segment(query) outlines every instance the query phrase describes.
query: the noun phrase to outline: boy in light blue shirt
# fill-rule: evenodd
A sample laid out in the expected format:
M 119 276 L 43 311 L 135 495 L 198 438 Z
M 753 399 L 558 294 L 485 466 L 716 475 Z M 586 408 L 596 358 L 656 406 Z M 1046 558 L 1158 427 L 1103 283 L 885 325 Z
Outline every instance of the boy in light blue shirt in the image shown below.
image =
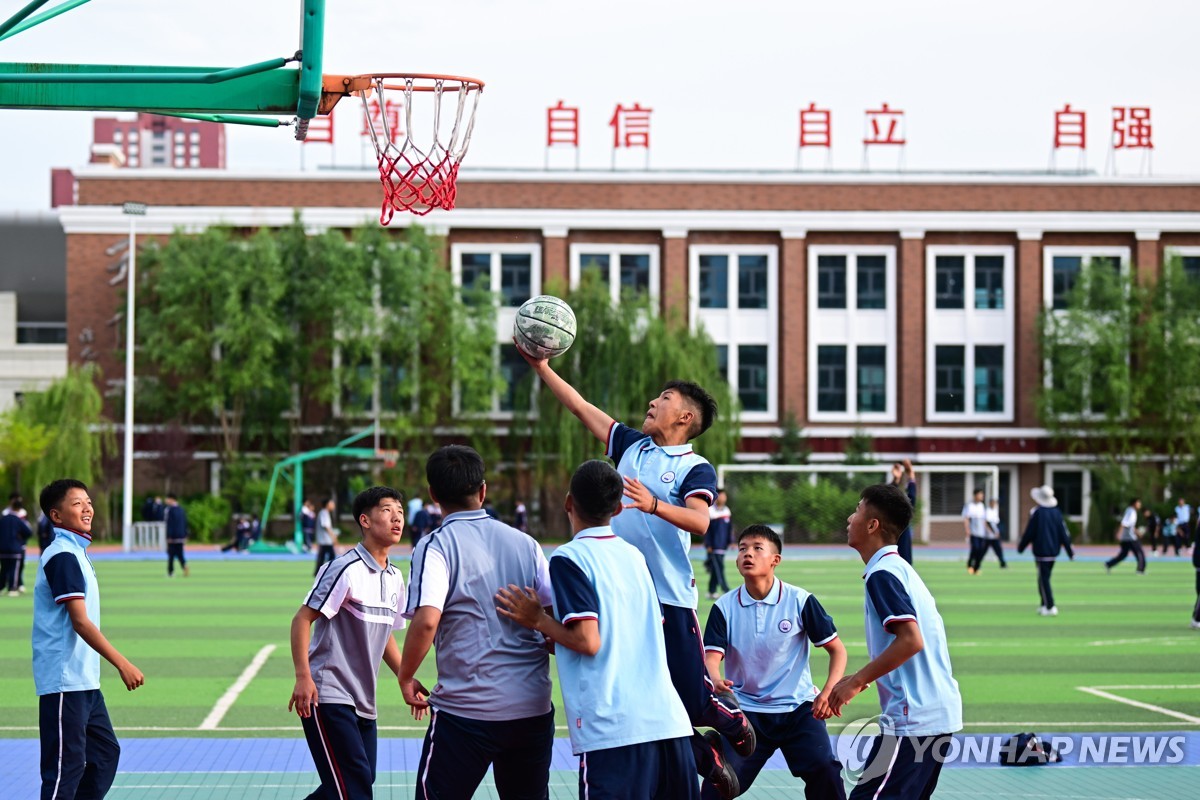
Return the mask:
M 105 797 L 115 777 L 120 750 L 100 688 L 100 656 L 117 668 L 123 683 L 131 691 L 144 684 L 143 673 L 116 650 L 100 631 L 100 607 L 98 582 L 86 550 L 90 544 L 93 509 L 86 485 L 74 479 L 59 479 L 46 486 L 40 494 L 40 507 L 53 524 L 55 537 L 41 555 L 34 590 L 34 616 L 32 637 L 33 671 L 39 702 L 42 798 Z
M 904 492 L 894 485 L 872 485 L 863 490 L 857 508 L 847 521 L 848 544 L 864 561 L 866 636 L 870 662 L 836 684 L 829 700 L 833 713 L 840 716 L 843 706 L 876 681 L 882 712 L 879 722 L 882 733 L 876 738 L 850 800 L 930 797 L 936 786 L 942 764 L 950 746 L 951 734 L 962 728 L 961 696 L 951 669 L 943 623 L 933 598 L 915 570 L 897 554 L 896 540 L 912 519 L 912 507 Z
M 757 747 L 749 759 L 726 753 L 735 770 L 742 793 L 748 790 L 772 753 L 781 749 L 793 776 L 803 779 L 807 800 L 845 800 L 840 764 L 834 757 L 824 720 L 830 717 L 829 694 L 844 672 L 847 656 L 833 622 L 814 595 L 801 588 L 779 581 L 774 572 L 781 560 L 782 543 L 777 533 L 765 525 L 751 525 L 738 536 L 736 564 L 745 584 L 721 597 L 710 612 L 704 636 L 707 668 L 714 683 L 731 689 L 757 733 Z M 823 690 L 813 685 L 809 663 L 811 647 L 821 647 L 829 653 L 829 669 Z M 707 785 L 701 796 L 707 800 L 717 795 Z M 709 738 L 719 747 L 719 736 Z M 725 676 L 720 673 L 722 660 L 725 664 Z
M 558 672 L 573 753 L 580 755 L 579 798 L 622 798 L 642 800 L 653 798 L 696 799 L 699 790 L 690 742 L 692 728 L 682 701 L 673 689 L 666 661 L 661 608 L 644 558 L 638 550 L 614 534 L 608 522 L 622 509 L 623 478 L 609 465 L 600 461 L 587 461 L 574 473 L 565 507 L 575 538 L 555 551 L 550 560 L 554 617 L 546 613 L 533 587 L 510 586 L 497 590 L 497 612 L 555 641 Z

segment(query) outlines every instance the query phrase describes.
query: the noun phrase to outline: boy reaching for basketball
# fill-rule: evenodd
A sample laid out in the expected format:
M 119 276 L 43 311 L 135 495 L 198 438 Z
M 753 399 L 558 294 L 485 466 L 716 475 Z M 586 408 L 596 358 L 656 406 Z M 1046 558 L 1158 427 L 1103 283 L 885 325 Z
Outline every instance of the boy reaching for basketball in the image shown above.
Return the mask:
M 357 495 L 352 509 L 363 536 L 360 544 L 320 567 L 313 588 L 291 623 L 291 650 L 297 680 L 287 709 L 297 711 L 322 784 L 309 798 L 370 798 L 376 774 L 377 737 L 376 683 L 381 659 L 398 675 L 402 656 L 392 633 L 406 624 L 400 615 L 407 601 L 402 573 L 389 561 L 388 551 L 402 539 L 405 514 L 401 494 L 390 487 L 374 486 Z M 413 712 L 419 720 L 424 712 Z M 310 631 L 315 621 L 315 637 Z
M 579 756 L 579 797 L 600 798 L 694 800 L 699 794 L 689 737 L 693 731 L 682 703 L 672 688 L 664 651 L 661 608 L 643 557 L 634 547 L 614 535 L 609 522 L 622 511 L 623 479 L 608 463 L 594 459 L 581 465 L 573 475 L 565 505 L 574 539 L 556 550 L 549 561 L 554 615 L 547 614 L 535 589 L 513 585 L 497 590 L 497 613 L 555 641 L 556 660 L 573 752 Z
M 729 740 L 737 754 L 747 757 L 755 750 L 754 732 L 729 690 L 717 691 L 706 673 L 700 624 L 696 613 L 697 593 L 690 555 L 691 537 L 704 537 L 710 522 L 708 510 L 716 495 L 716 473 L 712 466 L 692 449 L 690 441 L 708 430 L 717 415 L 716 401 L 701 387 L 689 381 L 671 380 L 650 403 L 640 431 L 627 427 L 584 399 L 575 389 L 551 369 L 548 361 L 521 353 L 551 392 L 605 447 L 624 481 L 624 496 L 631 501 L 612 522 L 613 533 L 636 547 L 646 559 L 663 612 L 667 661 L 673 684 L 693 725 L 714 728 Z M 737 794 L 728 784 L 723 754 L 696 732 L 691 739 L 698 772 L 719 787 L 723 797 Z
M 780 581 L 774 573 L 781 560 L 782 544 L 779 535 L 766 525 L 755 524 L 742 531 L 737 542 L 737 567 L 745 584 L 719 598 L 708 616 L 704 637 L 707 667 L 714 684 L 731 688 L 757 733 L 757 748 L 748 759 L 734 754 L 729 758 L 742 792 L 746 792 L 774 751 L 781 749 L 792 775 L 804 780 L 806 800 L 846 800 L 840 765 L 833 753 L 824 720 L 833 715 L 829 700 L 832 689 L 843 676 L 848 656 L 832 621 L 815 596 L 801 588 Z M 824 688 L 818 690 L 811 678 L 809 659 L 812 646 L 826 649 L 830 659 Z M 710 786 L 705 786 L 701 798 L 716 797 Z M 725 678 L 721 676 L 721 661 L 725 662 Z
M 875 681 L 882 711 L 879 721 L 881 730 L 868 755 L 863 772 L 851 793 L 850 800 L 883 800 L 930 797 L 935 789 L 952 734 L 962 728 L 962 698 L 952 674 L 944 625 L 932 596 L 916 571 L 898 555 L 896 541 L 912 519 L 912 506 L 899 486 L 878 484 L 865 488 L 847 526 L 848 544 L 864 561 L 866 641 L 870 662 L 836 684 L 829 698 L 832 712 L 840 717 L 842 708 Z

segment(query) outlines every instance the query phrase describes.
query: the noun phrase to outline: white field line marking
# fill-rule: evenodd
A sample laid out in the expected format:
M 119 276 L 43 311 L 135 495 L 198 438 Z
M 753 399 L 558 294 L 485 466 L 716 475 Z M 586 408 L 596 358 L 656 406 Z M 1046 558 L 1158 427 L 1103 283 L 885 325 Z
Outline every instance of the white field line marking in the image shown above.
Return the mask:
M 1107 692 L 1094 687 L 1078 686 L 1076 689 L 1096 696 L 1169 716 L 1193 724 L 1200 724 L 1200 718 L 1192 716 L 1151 704 L 1141 702 Z
M 1200 684 L 1195 684 L 1191 685 L 1101 685 L 1090 687 L 1095 689 L 1112 690 L 1147 689 L 1150 690 L 1188 690 L 1200 689 Z
M 1195 636 L 1169 636 L 1165 637 L 1139 638 L 1128 639 L 1106 640 L 1092 641 L 1087 643 L 1087 646 L 1117 646 L 1122 645 L 1145 644 L 1149 643 L 1154 644 L 1176 645 L 1182 643 L 1195 641 Z
M 224 694 L 218 700 L 210 712 L 196 730 L 215 730 L 225 715 L 235 702 L 240 694 L 250 683 L 276 648 L 277 644 L 267 644 L 257 653 L 247 667 Z

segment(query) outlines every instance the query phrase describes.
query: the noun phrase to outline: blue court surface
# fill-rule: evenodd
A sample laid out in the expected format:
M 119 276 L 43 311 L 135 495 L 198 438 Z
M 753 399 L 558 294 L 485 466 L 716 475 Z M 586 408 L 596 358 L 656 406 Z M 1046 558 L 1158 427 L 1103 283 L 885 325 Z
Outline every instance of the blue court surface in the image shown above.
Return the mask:
M 1066 734 L 1056 737 L 1060 749 L 1069 750 L 1061 764 L 1015 769 L 999 766 L 994 759 L 1008 734 L 959 735 L 934 797 L 1009 800 L 1193 800 L 1200 795 L 1200 731 L 1144 734 Z M 279 800 L 304 797 L 316 787 L 316 772 L 303 739 L 125 738 L 119 775 L 108 797 L 123 800 L 178 798 L 189 800 Z M 421 739 L 380 739 L 375 797 L 379 800 L 406 800 L 413 797 L 421 746 Z M 35 800 L 38 796 L 37 764 L 39 751 L 36 739 L 4 740 L 0 771 L 0 796 L 8 800 Z M 802 787 L 776 753 L 744 798 L 800 798 Z M 555 800 L 578 797 L 577 762 L 566 739 L 556 740 L 549 793 Z M 489 776 L 475 797 L 496 798 Z

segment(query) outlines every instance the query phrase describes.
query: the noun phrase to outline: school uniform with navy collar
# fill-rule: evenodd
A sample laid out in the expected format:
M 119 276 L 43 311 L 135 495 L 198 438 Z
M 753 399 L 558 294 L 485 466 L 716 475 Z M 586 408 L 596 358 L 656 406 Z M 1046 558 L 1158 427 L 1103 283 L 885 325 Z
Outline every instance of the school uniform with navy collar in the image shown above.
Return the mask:
M 824 646 L 838 636 L 833 620 L 812 593 L 776 579 L 764 598 L 758 601 L 742 586 L 720 597 L 709 614 L 704 636 L 705 650 L 723 654 L 726 678 L 733 682 L 733 691 L 757 735 L 757 749 L 746 759 L 732 752 L 725 753 L 736 771 L 742 792 L 747 791 L 769 758 L 780 749 L 793 776 L 803 779 L 808 800 L 821 798 L 846 799 L 840 772 L 842 767 L 833 754 L 825 722 L 812 717 L 812 703 L 820 692 L 811 679 L 810 660 L 811 648 Z M 711 800 L 719 797 L 710 784 L 702 789 L 703 800 Z
M 403 575 L 390 561 L 380 565 L 362 543 L 322 567 L 303 605 L 319 613 L 309 649 L 310 672 L 319 697 L 311 715 L 300 720 L 322 784 L 309 799 L 370 797 L 376 774 L 377 732 L 377 676 L 389 638 L 406 624 L 400 613 L 407 603 Z
M 737 706 L 718 696 L 704 666 L 702 630 L 696 613 L 697 591 L 690 555 L 692 535 L 658 516 L 628 509 L 611 520 L 612 532 L 638 549 L 644 556 L 663 610 L 665 645 L 671 679 L 693 725 L 712 728 L 734 741 L 742 737 L 745 717 Z M 608 435 L 606 455 L 614 461 L 621 476 L 637 478 L 661 503 L 684 507 L 689 497 L 701 497 L 710 507 L 716 496 L 716 473 L 710 463 L 693 451 L 691 444 L 659 446 L 648 435 L 614 421 Z M 700 773 L 707 776 L 715 767 L 712 752 L 696 733 L 693 748 Z
M 556 660 L 573 752 L 580 756 L 579 790 L 581 799 L 618 798 L 625 800 L 649 800 L 654 797 L 695 798 L 699 796 L 690 742 L 692 728 L 681 700 L 673 689 L 667 667 L 660 606 L 643 555 L 605 526 L 582 530 L 548 559 L 556 616 L 565 626 L 582 619 L 597 620 L 601 645 L 598 653 L 589 656 L 558 646 Z
M 548 562 L 536 540 L 480 510 L 449 513 L 439 526 L 421 538 L 413 552 L 405 618 L 411 619 L 421 607 L 436 608 L 441 614 L 434 642 L 438 680 L 430 695 L 431 716 L 417 771 L 416 798 L 470 798 L 491 765 L 500 797 L 545 797 L 555 730 L 548 656 L 541 635 L 497 614 L 495 591 L 510 584 L 535 589 L 543 606 L 552 605 Z
M 888 626 L 901 621 L 916 621 L 924 643 L 923 649 L 895 669 L 879 677 L 876 682 L 882 712 L 879 721 L 881 730 L 868 755 L 865 772 L 851 793 L 850 800 L 929 797 L 936 786 L 943 761 L 953 733 L 962 729 L 962 703 L 958 684 L 953 677 L 944 625 L 933 597 L 916 571 L 899 556 L 894 545 L 884 546 L 871 557 L 864 571 L 866 636 L 869 658 L 876 659 L 895 639 Z
M 86 551 L 91 542 L 90 534 L 55 526 L 53 540 L 41 555 L 35 580 L 32 642 L 34 683 L 39 700 L 42 797 L 103 797 L 113 783 L 117 770 L 120 749 L 100 688 L 100 655 L 76 633 L 65 604 L 71 600 L 83 600 L 89 621 L 100 627 L 100 596 L 96 573 Z

